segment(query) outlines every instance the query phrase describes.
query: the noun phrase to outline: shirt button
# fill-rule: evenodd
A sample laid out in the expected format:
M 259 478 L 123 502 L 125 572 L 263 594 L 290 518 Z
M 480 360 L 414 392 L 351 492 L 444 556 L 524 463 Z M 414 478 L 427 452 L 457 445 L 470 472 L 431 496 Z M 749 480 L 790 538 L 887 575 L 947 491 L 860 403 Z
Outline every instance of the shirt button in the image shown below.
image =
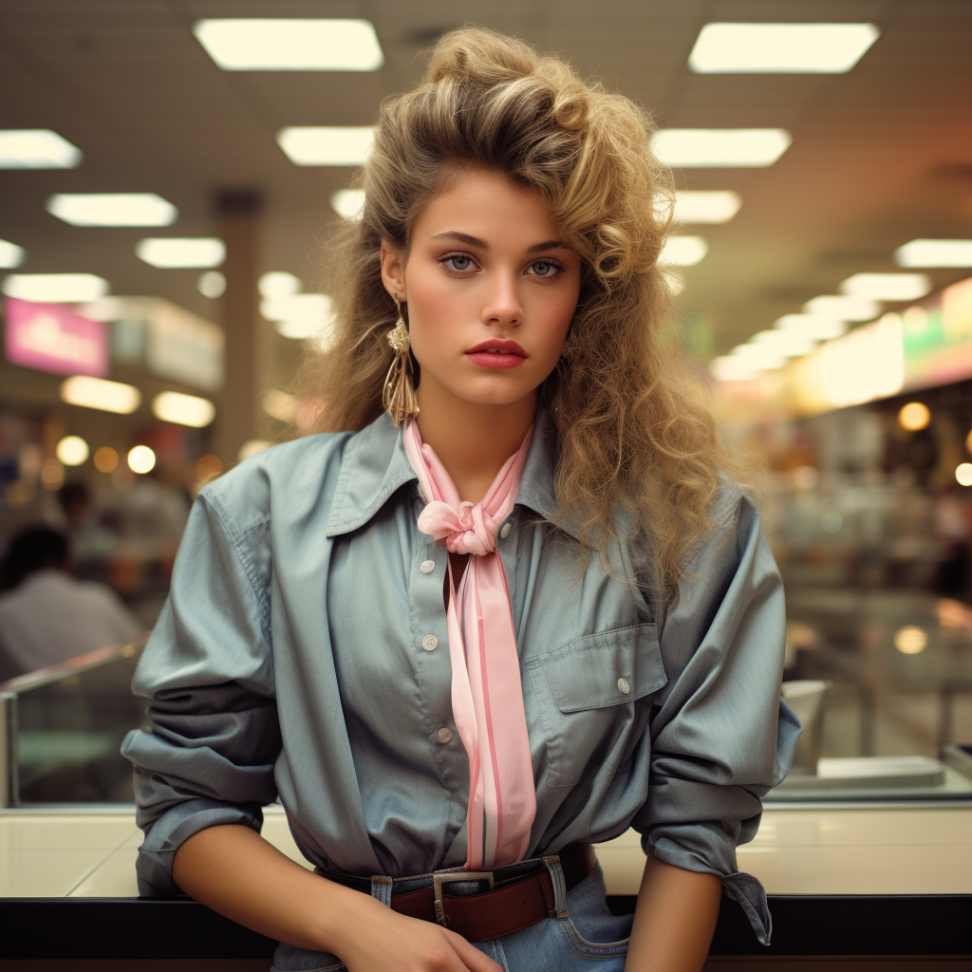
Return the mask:
M 420 568 L 421 572 L 425 573 L 429 573 L 433 571 L 435 567 L 435 562 L 431 560 L 427 560 L 421 563 Z
M 626 695 L 630 693 L 631 689 L 630 684 L 628 680 L 622 677 L 618 679 L 617 684 L 618 688 L 621 693 Z
M 437 732 L 437 738 L 440 743 L 445 744 L 451 740 L 453 736 L 453 732 L 447 727 L 442 727 Z
M 499 534 L 502 539 L 506 539 L 511 531 L 511 522 L 506 522 L 502 527 Z
M 427 651 L 431 651 L 435 650 L 438 644 L 438 640 L 436 636 L 429 634 L 422 639 L 422 647 Z

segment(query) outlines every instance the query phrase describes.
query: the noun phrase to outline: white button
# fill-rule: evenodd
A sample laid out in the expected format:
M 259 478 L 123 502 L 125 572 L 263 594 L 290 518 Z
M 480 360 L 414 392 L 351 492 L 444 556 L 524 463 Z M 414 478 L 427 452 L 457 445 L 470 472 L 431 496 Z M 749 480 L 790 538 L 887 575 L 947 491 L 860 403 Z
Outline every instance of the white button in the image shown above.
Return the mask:
M 444 744 L 449 742 L 453 736 L 453 732 L 447 727 L 442 727 L 437 732 L 437 738 L 439 742 Z
M 500 536 L 502 539 L 506 539 L 511 531 L 511 524 L 508 520 L 502 527 L 500 531 Z
M 438 644 L 438 640 L 436 636 L 429 634 L 422 639 L 422 647 L 427 651 L 431 651 L 435 650 Z
M 628 680 L 622 677 L 618 679 L 617 684 L 619 691 L 623 694 L 629 694 L 631 690 L 630 684 Z
M 431 560 L 427 560 L 421 563 L 420 568 L 421 572 L 425 573 L 429 573 L 433 571 L 435 567 L 435 562 Z

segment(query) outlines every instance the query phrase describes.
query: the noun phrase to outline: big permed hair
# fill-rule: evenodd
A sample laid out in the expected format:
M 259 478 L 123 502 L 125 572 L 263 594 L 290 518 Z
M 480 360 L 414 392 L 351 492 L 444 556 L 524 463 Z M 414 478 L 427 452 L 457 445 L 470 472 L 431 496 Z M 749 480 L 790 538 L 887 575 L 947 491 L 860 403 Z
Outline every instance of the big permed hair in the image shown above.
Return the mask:
M 396 319 L 395 305 L 380 280 L 380 249 L 383 238 L 408 254 L 411 228 L 423 205 L 463 168 L 482 167 L 503 172 L 516 184 L 536 190 L 548 204 L 565 241 L 582 259 L 581 293 L 563 357 L 539 391 L 558 429 L 560 453 L 554 486 L 562 514 L 579 524 L 583 547 L 600 550 L 621 536 L 648 542 L 651 586 L 665 599 L 675 599 L 684 554 L 709 526 L 708 510 L 729 461 L 702 391 L 677 364 L 670 320 L 671 284 L 657 263 L 669 224 L 673 193 L 670 172 L 656 160 L 650 148 L 651 120 L 629 99 L 582 80 L 571 67 L 556 57 L 541 57 L 527 44 L 478 28 L 464 28 L 445 35 L 435 46 L 423 85 L 383 102 L 371 154 L 359 177 L 366 196 L 361 220 L 347 226 L 328 250 L 324 269 L 335 310 L 335 350 L 305 359 L 299 381 L 300 395 L 326 399 L 326 406 L 309 432 L 359 430 L 381 415 L 382 385 L 393 354 L 385 338 Z

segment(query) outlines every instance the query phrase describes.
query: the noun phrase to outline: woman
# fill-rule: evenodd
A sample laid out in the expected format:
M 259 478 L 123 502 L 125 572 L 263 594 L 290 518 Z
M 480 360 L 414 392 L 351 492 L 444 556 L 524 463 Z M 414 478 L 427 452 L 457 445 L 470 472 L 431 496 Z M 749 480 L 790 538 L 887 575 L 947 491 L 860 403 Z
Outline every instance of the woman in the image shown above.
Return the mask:
M 152 698 L 152 732 L 129 735 L 145 838 L 138 863 L 142 893 L 185 893 L 281 942 L 276 970 L 564 970 L 574 968 L 698 970 L 706 957 L 723 889 L 743 905 L 764 942 L 769 920 L 759 883 L 736 871 L 734 848 L 757 830 L 761 795 L 784 776 L 799 727 L 779 699 L 783 636 L 783 591 L 751 502 L 723 475 L 728 465 L 709 414 L 675 368 L 664 320 L 670 287 L 656 263 L 667 225 L 656 209 L 669 184 L 650 151 L 648 122 L 630 101 L 581 82 L 565 64 L 487 31 L 464 29 L 438 43 L 424 85 L 384 105 L 364 177 L 366 208 L 351 240 L 335 252 L 339 339 L 313 383 L 328 399 L 318 434 L 267 450 L 202 491 L 182 545 L 169 600 L 139 668 L 135 690 Z M 611 916 L 591 846 L 631 827 L 643 832 L 647 861 L 635 919 Z M 279 797 L 315 875 L 286 858 L 260 838 L 261 807 Z

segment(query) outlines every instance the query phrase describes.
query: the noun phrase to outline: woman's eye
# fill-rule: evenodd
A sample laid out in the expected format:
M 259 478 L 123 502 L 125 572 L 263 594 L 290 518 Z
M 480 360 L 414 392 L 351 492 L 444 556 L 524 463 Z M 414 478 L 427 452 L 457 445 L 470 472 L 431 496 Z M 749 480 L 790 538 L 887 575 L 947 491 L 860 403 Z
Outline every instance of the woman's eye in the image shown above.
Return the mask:
M 553 276 L 563 268 L 551 262 L 545 261 L 537 261 L 530 266 L 536 276 L 547 277 Z
M 472 264 L 471 258 L 465 255 L 452 255 L 444 258 L 441 262 L 450 269 L 461 272 L 467 270 Z

